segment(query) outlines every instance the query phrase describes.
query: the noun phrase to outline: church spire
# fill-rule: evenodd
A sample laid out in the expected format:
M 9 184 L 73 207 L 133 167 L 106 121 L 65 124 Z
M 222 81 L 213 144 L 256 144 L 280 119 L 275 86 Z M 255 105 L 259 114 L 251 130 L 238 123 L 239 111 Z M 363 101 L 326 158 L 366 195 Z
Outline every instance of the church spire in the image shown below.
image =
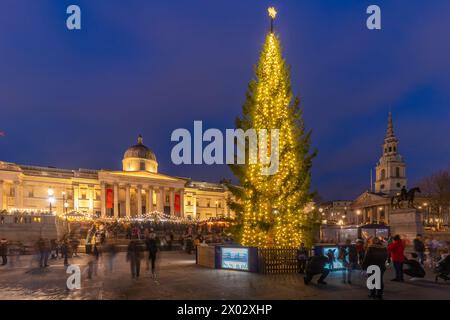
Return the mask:
M 386 139 L 394 137 L 395 139 L 395 136 L 393 126 L 392 114 L 393 113 L 389 112 L 388 119 L 388 124 L 386 134 Z
M 400 191 L 403 186 L 406 186 L 406 165 L 398 151 L 398 140 L 394 133 L 392 114 L 393 113 L 389 112 L 386 134 L 383 145 L 382 144 L 383 152 L 382 156 L 377 164 L 376 171 L 375 192 L 381 192 L 387 194 L 394 194 Z

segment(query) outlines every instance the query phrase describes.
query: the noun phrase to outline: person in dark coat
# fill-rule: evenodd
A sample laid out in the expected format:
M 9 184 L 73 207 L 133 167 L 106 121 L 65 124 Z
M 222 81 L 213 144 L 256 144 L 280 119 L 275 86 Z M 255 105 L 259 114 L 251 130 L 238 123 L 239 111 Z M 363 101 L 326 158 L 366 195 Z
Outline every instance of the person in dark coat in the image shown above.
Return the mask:
M 131 240 L 128 246 L 126 260 L 130 263 L 130 267 L 131 273 L 133 279 L 138 278 L 139 278 L 140 272 L 140 265 L 142 258 L 142 248 L 141 244 L 137 241 L 135 240 Z
M 69 244 L 67 240 L 64 240 L 61 245 L 61 253 L 64 260 L 64 266 L 68 266 L 69 265 L 68 261 L 69 251 Z
M 298 271 L 299 273 L 304 274 L 306 266 L 309 256 L 309 252 L 307 248 L 305 246 L 302 242 L 298 250 L 297 251 Z
M 0 255 L 2 258 L 2 263 L 1 265 L 3 266 L 7 264 L 7 260 L 8 246 L 7 240 L 4 238 L 3 237 L 0 241 Z
M 371 298 L 375 298 L 382 299 L 384 288 L 383 276 L 386 270 L 386 262 L 388 259 L 388 253 L 387 249 L 383 246 L 378 238 L 374 238 L 372 244 L 368 246 L 361 267 L 363 270 L 367 270 L 368 266 L 375 265 L 379 267 L 381 272 L 381 289 L 371 289 L 369 296 Z
M 405 268 L 403 271 L 405 274 L 413 278 L 424 278 L 426 273 L 424 269 L 417 259 L 418 257 L 416 253 L 412 253 L 411 256 L 413 258 L 409 259 L 405 258 L 404 263 Z
M 413 240 L 414 250 L 418 257 L 418 260 L 420 264 L 424 265 L 425 257 L 425 245 L 423 241 L 422 240 L 422 236 L 421 234 L 417 234 L 417 237 Z
M 151 266 L 152 276 L 154 277 L 156 276 L 155 269 L 155 265 L 158 248 L 157 243 L 157 239 L 156 235 L 153 230 L 154 229 L 150 229 L 150 232 L 145 241 L 147 249 L 149 254 L 148 258 L 151 262 Z
M 50 245 L 48 240 L 41 238 L 38 241 L 38 247 L 40 256 L 39 263 L 40 267 L 48 267 L 48 260 L 50 248 Z
M 324 255 L 321 255 L 317 256 L 313 256 L 309 258 L 307 263 L 306 266 L 304 278 L 304 282 L 307 286 L 309 284 L 315 274 L 316 275 L 321 274 L 321 275 L 317 282 L 319 284 L 327 284 L 324 280 L 328 275 L 330 271 L 330 270 L 325 268 L 325 265 L 329 263 L 329 259 L 325 256 Z

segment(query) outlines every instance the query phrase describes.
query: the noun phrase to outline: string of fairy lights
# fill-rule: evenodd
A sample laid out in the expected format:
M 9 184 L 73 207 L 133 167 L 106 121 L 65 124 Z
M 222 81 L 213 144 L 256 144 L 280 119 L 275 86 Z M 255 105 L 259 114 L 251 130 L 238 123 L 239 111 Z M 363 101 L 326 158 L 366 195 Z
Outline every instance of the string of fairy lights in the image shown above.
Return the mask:
M 154 212 L 144 213 L 146 214 L 121 217 L 98 217 L 92 214 L 83 212 L 73 212 L 56 216 L 61 220 L 71 222 L 101 222 L 134 223 L 147 222 L 162 223 L 169 222 L 167 223 L 184 224 L 195 224 L 208 223 L 223 222 L 221 219 L 214 221 L 210 219 L 195 219 L 183 217 L 176 216 L 161 212 L 153 211 Z

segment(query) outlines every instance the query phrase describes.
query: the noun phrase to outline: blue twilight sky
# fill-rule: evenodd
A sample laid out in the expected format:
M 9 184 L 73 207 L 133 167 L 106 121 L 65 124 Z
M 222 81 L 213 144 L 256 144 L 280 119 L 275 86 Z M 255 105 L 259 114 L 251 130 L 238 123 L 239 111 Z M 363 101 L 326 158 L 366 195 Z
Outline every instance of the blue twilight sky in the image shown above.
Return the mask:
M 27 164 L 48 165 L 66 168 L 120 168 L 123 152 L 142 133 L 146 144 L 156 153 L 161 172 L 215 182 L 232 175 L 226 165 L 202 166 L 187 165 L 175 166 L 170 162 L 170 133 L 177 128 L 193 129 L 193 120 L 202 120 L 205 128 L 233 128 L 235 116 L 240 114 L 247 84 L 250 79 L 268 28 L 267 7 L 274 4 L 279 12 L 275 27 L 284 48 L 284 55 L 291 67 L 294 93 L 301 96 L 306 126 L 313 130 L 312 143 L 319 153 L 314 162 L 313 186 L 325 199 L 352 198 L 369 188 L 369 171 L 380 157 L 389 108 L 393 113 L 396 134 L 400 140 L 399 150 L 406 160 L 410 186 L 423 176 L 450 164 L 450 0 L 418 1 L 309 0 L 275 1 L 253 0 L 154 0 L 2 0 L 0 12 L 0 130 L 7 134 L 0 138 L 0 160 Z M 78 4 L 82 11 L 82 31 L 68 31 L 65 25 L 66 9 L 69 4 Z M 377 3 L 382 9 L 382 31 L 369 31 L 366 27 L 366 7 Z

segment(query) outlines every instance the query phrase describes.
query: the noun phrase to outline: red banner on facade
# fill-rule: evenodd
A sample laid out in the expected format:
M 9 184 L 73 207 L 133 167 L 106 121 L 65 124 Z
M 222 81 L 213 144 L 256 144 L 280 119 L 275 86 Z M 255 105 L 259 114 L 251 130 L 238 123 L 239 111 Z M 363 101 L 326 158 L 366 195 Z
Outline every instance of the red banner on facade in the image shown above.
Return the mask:
M 106 208 L 108 209 L 112 209 L 113 207 L 113 197 L 114 199 L 113 193 L 113 189 L 106 189 Z
M 180 201 L 180 196 L 179 194 L 175 194 L 175 198 L 174 200 L 175 204 L 174 202 L 175 212 L 176 214 L 180 214 L 181 210 Z

